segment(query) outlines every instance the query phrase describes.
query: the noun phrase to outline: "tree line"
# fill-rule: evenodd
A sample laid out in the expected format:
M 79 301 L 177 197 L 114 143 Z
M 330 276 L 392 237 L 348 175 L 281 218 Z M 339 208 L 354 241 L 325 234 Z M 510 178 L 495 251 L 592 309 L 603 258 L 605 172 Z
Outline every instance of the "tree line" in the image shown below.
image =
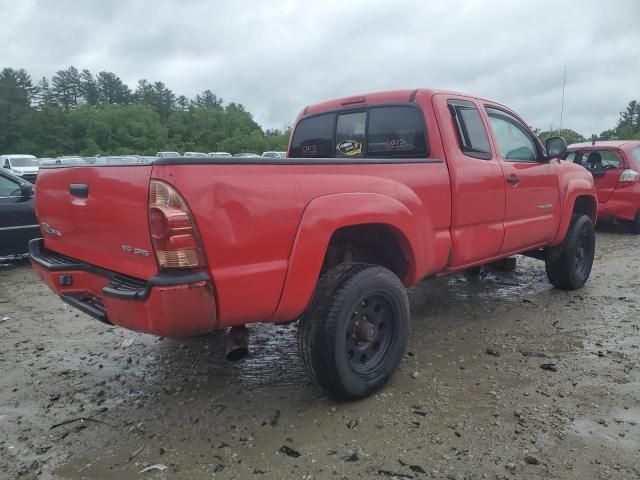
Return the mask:
M 154 154 L 158 151 L 224 151 L 232 153 L 286 149 L 290 130 L 262 130 L 242 104 L 232 102 L 227 104 L 208 88 L 193 98 L 177 95 L 162 82 L 143 79 L 132 89 L 112 72 L 102 71 L 96 74 L 70 66 L 49 78 L 43 77 L 35 83 L 24 69 L 3 68 L 0 72 L 0 153 L 31 153 L 41 157 L 48 157 L 72 154 L 86 156 L 97 155 Z M 627 106 L 614 127 L 592 136 L 589 140 L 640 139 L 640 102 L 633 100 Z M 563 135 L 569 143 L 583 142 L 588 139 L 570 128 L 559 130 L 535 131 L 543 141 L 550 136 Z
M 177 95 L 162 82 L 141 79 L 133 90 L 114 73 L 103 71 L 96 74 L 70 66 L 49 78 L 43 77 L 36 83 L 24 69 L 3 68 L 0 72 L 0 153 L 30 153 L 40 157 L 53 157 L 63 155 L 79 155 L 83 156 L 140 154 L 153 155 L 158 151 L 224 151 L 235 153 L 243 151 L 260 153 L 267 150 L 286 150 L 290 130 L 262 130 L 242 104 L 232 102 L 227 104 L 208 88 L 193 98 Z

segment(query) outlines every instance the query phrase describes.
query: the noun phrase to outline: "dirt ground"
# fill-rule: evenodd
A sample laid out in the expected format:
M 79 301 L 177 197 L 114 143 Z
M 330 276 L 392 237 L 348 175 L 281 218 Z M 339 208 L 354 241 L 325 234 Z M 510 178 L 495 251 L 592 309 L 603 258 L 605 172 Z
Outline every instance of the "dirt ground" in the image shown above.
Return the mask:
M 598 253 L 590 282 L 579 292 L 563 292 L 550 288 L 541 261 L 519 258 L 517 272 L 483 272 L 480 279 L 462 275 L 426 281 L 411 289 L 412 329 L 407 355 L 391 383 L 376 396 L 354 403 L 336 403 L 308 383 L 296 355 L 295 326 L 251 326 L 251 356 L 236 365 L 223 362 L 223 334 L 174 342 L 106 326 L 66 306 L 39 282 L 26 262 L 0 268 L 0 478 L 126 479 L 298 479 L 411 478 L 479 479 L 483 478 L 640 479 L 640 239 L 613 225 L 598 232 Z

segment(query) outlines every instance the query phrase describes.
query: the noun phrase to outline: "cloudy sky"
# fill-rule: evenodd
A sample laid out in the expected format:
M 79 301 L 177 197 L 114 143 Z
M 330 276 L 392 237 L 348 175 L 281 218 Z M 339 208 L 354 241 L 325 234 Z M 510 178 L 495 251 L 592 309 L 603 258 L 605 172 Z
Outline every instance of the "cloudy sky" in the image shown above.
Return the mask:
M 545 130 L 560 123 L 563 68 L 567 67 L 564 125 L 588 136 L 613 126 L 629 100 L 640 99 L 640 0 L 540 0 L 522 1 L 500 0 L 370 0 L 366 1 L 216 0 L 111 0 L 0 0 L 0 15 L 3 39 L 0 43 L 0 67 L 25 68 L 35 79 L 71 65 L 97 72 L 103 70 L 115 72 L 133 88 L 139 78 L 163 81 L 176 93 L 190 96 L 209 88 L 227 101 L 242 102 L 264 127 L 279 128 L 289 124 L 302 107 L 322 100 L 387 89 L 426 87 L 452 89 L 491 98 L 511 106 L 532 125 Z

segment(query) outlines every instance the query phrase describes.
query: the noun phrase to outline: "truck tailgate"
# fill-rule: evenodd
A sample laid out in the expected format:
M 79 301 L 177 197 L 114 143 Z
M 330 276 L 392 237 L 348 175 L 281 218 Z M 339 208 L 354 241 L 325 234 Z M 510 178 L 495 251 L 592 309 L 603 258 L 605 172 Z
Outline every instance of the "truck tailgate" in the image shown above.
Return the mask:
M 96 266 L 141 279 L 147 279 L 158 272 L 149 233 L 147 208 L 149 181 L 152 169 L 151 165 L 116 165 L 110 166 L 79 166 L 41 169 L 36 190 L 36 211 L 44 236 L 46 248 Z

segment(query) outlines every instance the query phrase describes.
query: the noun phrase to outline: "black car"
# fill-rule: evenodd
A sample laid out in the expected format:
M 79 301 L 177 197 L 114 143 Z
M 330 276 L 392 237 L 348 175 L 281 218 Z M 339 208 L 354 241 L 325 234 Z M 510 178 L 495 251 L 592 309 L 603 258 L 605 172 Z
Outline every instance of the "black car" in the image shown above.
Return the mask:
M 34 185 L 4 169 L 0 168 L 0 256 L 23 254 L 28 251 L 28 241 L 41 235 L 34 209 Z

